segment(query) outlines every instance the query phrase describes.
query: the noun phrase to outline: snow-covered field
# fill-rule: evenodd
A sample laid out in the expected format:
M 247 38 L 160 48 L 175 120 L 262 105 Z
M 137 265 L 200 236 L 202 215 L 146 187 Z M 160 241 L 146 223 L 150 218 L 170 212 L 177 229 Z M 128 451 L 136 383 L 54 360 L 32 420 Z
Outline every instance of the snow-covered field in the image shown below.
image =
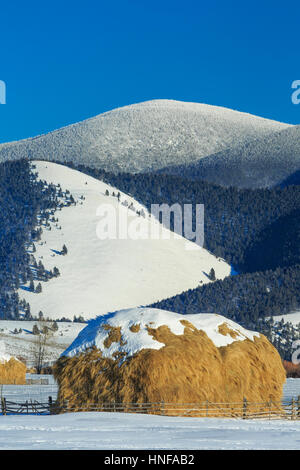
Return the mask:
M 0 320 L 0 347 L 4 349 L 5 352 L 11 356 L 17 357 L 25 359 L 29 367 L 32 365 L 34 344 L 36 337 L 32 332 L 33 326 L 38 323 L 35 321 L 24 321 L 20 320 L 16 321 L 4 320 Z M 63 322 L 57 322 L 58 330 L 53 333 L 46 351 L 45 360 L 47 362 L 54 362 L 66 348 L 71 344 L 78 334 L 86 325 L 85 323 Z M 14 334 L 15 329 L 19 332 Z
M 50 396 L 52 397 L 53 401 L 57 398 L 58 387 L 52 375 L 48 375 L 26 374 L 26 379 L 35 379 L 33 380 L 42 379 L 48 381 L 48 385 L 42 385 L 38 384 L 30 385 L 0 385 L 0 396 L 5 397 L 7 401 L 21 402 L 35 400 L 41 403 L 47 403 Z
M 176 237 L 144 209 L 146 217 L 138 216 L 135 211 L 128 208 L 123 203 L 133 204 L 135 209 L 142 209 L 141 205 L 128 195 L 120 193 L 120 200 L 112 195 L 113 190 L 117 195 L 118 190 L 100 181 L 64 166 L 53 163 L 34 162 L 40 179 L 60 185 L 63 190 L 69 189 L 78 204 L 55 211 L 55 216 L 59 219 L 58 223 L 51 222 L 51 231 L 44 228 L 40 242 L 36 243 L 36 251 L 34 255 L 37 263 L 41 260 L 46 269 L 58 268 L 62 275 L 47 282 L 42 282 L 42 292 L 38 294 L 23 286 L 18 291 L 19 296 L 30 303 L 32 314 L 36 316 L 41 310 L 45 317 L 56 319 L 63 317 L 73 319 L 74 315 L 89 319 L 115 310 L 149 304 L 172 296 L 210 281 L 207 275 L 213 267 L 218 280 L 230 275 L 231 268 L 226 262 L 180 236 Z M 116 238 L 99 239 L 96 232 L 98 224 L 104 218 L 96 214 L 100 205 L 103 209 L 107 206 L 116 213 Z M 134 239 L 129 232 L 134 223 L 139 233 L 148 234 L 148 238 Z M 158 240 L 150 236 L 155 227 L 161 232 Z M 64 243 L 69 252 L 64 256 L 60 254 Z M 104 195 L 107 189 L 110 195 Z
M 283 392 L 283 401 L 287 401 L 292 399 L 293 398 L 297 399 L 300 395 L 300 379 L 298 378 L 287 378 L 285 385 L 284 383 Z
M 300 449 L 300 421 L 279 421 L 205 418 L 184 418 L 115 413 L 92 413 L 70 413 L 62 415 L 42 416 L 0 416 L 0 450 L 18 450 L 22 449 L 39 450 L 95 450 L 100 449 L 111 450 L 115 449 L 124 450 L 145 449 L 158 450 L 169 449 L 173 450 L 196 449 L 231 449 L 235 450 L 258 449 Z
M 296 325 L 300 324 L 300 311 L 295 311 L 295 312 L 288 314 L 284 315 L 274 316 L 273 318 L 275 322 L 280 322 L 283 318 L 284 323 L 285 323 L 289 322 L 293 324 L 293 326 L 298 326 Z
M 94 412 L 86 413 L 82 412 L 48 416 L 25 415 L 19 416 L 0 416 L 0 450 L 48 450 L 55 450 L 142 449 L 168 449 L 172 450 L 197 449 L 236 449 L 300 449 L 300 421 L 274 420 L 255 420 L 204 418 L 170 417 L 117 413 L 98 413 Z M 55 399 L 56 384 L 46 386 L 3 386 L 3 395 L 12 400 L 24 400 L 32 398 L 41 401 L 47 402 L 50 395 Z M 288 379 L 284 389 L 284 399 L 300 396 L 300 379 Z

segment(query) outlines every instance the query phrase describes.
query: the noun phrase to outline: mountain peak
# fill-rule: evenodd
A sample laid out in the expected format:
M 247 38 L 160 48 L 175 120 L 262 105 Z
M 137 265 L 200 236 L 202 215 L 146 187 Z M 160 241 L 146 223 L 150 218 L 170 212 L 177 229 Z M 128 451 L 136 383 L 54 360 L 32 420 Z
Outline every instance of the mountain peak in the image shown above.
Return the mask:
M 0 161 L 27 157 L 31 159 L 42 160 L 69 161 L 114 172 L 124 171 L 133 173 L 159 170 L 168 166 L 194 163 L 203 158 L 238 144 L 248 142 L 260 137 L 264 137 L 274 132 L 290 127 L 289 125 L 254 116 L 229 109 L 205 104 L 184 102 L 166 99 L 155 99 L 118 108 L 80 122 L 37 137 L 0 146 Z

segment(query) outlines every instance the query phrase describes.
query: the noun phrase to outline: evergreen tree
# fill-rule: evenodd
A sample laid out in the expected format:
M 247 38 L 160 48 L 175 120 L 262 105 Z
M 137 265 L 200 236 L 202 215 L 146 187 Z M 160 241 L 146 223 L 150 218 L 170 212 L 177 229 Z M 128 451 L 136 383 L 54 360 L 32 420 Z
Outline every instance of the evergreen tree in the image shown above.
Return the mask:
M 64 243 L 62 250 L 61 254 L 62 252 L 62 255 L 66 255 L 68 252 L 66 245 Z
M 60 275 L 59 269 L 55 266 L 53 269 L 53 274 L 56 278 L 57 277 Z
M 41 283 L 38 283 L 38 284 L 35 290 L 36 293 L 41 293 L 42 291 L 42 287 Z
M 214 268 L 211 268 L 209 275 L 210 280 L 215 281 L 216 279 L 215 272 Z

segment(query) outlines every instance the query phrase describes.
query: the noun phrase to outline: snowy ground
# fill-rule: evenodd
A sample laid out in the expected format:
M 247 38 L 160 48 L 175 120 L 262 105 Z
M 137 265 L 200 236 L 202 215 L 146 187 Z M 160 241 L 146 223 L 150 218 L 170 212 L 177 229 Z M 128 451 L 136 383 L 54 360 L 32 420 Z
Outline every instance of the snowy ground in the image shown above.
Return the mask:
M 0 320 L 0 345 L 4 347 L 6 353 L 12 356 L 25 359 L 29 368 L 32 364 L 34 344 L 36 337 L 32 333 L 33 326 L 38 323 L 35 321 L 21 321 Z M 45 357 L 46 362 L 54 362 L 66 348 L 71 344 L 78 334 L 86 325 L 85 323 L 63 322 L 57 322 L 58 329 L 53 335 L 49 341 L 49 347 L 47 348 L 46 359 Z M 14 333 L 15 329 L 22 332 Z
M 54 401 L 57 397 L 58 387 L 52 375 L 46 375 L 26 374 L 26 378 L 32 379 L 45 379 L 48 381 L 48 385 L 42 385 L 38 384 L 32 385 L 0 385 L 0 397 L 2 396 L 6 398 L 7 401 L 23 402 L 27 400 L 38 401 L 41 403 L 47 403 L 50 395 Z
M 293 398 L 297 399 L 300 395 L 300 379 L 298 378 L 288 378 L 285 383 L 283 389 L 283 400 L 286 401 L 290 400 Z
M 294 326 L 298 326 L 296 325 L 300 324 L 300 311 L 295 311 L 295 312 L 288 314 L 284 315 L 274 316 L 273 318 L 275 322 L 280 322 L 283 318 L 284 323 L 290 322 Z
M 300 449 L 300 421 L 274 420 L 249 420 L 233 419 L 168 417 L 117 413 L 92 413 L 70 413 L 62 415 L 44 416 L 0 416 L 0 450 L 54 450 L 143 449 L 161 450 L 166 449 L 174 450 L 195 449 L 235 449 Z M 9 399 L 23 400 L 32 398 L 38 400 L 47 401 L 50 394 L 54 399 L 57 389 L 52 377 L 48 376 L 53 385 L 46 386 L 3 386 L 3 395 Z M 284 400 L 300 395 L 300 379 L 288 379 L 284 389 Z
M 48 416 L 0 416 L 0 449 L 60 450 L 132 449 L 173 449 L 219 449 L 300 449 L 300 421 L 281 421 L 228 419 L 206 418 L 184 418 L 114 413 L 96 413 L 70 413 L 62 415 Z

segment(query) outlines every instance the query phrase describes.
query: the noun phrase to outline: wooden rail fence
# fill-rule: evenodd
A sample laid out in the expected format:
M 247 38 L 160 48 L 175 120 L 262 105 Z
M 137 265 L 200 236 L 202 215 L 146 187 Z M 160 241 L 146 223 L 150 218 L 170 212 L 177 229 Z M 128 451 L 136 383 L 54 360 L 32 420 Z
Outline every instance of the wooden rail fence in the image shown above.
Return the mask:
M 245 398 L 243 402 L 229 403 L 213 403 L 208 401 L 201 403 L 168 403 L 164 402 L 150 403 L 105 403 L 73 405 L 67 402 L 61 403 L 51 401 L 53 397 L 49 397 L 48 402 L 42 403 L 35 400 L 27 400 L 23 402 L 18 402 L 8 401 L 2 397 L 1 402 L 1 409 L 2 415 L 21 414 L 57 414 L 71 412 L 116 412 L 144 414 L 152 414 L 170 416 L 203 417 L 235 418 L 250 419 L 279 419 L 300 420 L 300 395 L 297 399 L 293 399 L 289 401 L 279 402 L 267 401 L 269 402 L 248 402 Z
M 27 400 L 23 402 L 19 402 L 9 401 L 2 397 L 1 402 L 1 409 L 2 415 L 23 414 L 36 414 L 40 415 L 45 414 L 50 414 L 51 407 L 49 402 L 45 403 L 41 403 L 36 400 Z

